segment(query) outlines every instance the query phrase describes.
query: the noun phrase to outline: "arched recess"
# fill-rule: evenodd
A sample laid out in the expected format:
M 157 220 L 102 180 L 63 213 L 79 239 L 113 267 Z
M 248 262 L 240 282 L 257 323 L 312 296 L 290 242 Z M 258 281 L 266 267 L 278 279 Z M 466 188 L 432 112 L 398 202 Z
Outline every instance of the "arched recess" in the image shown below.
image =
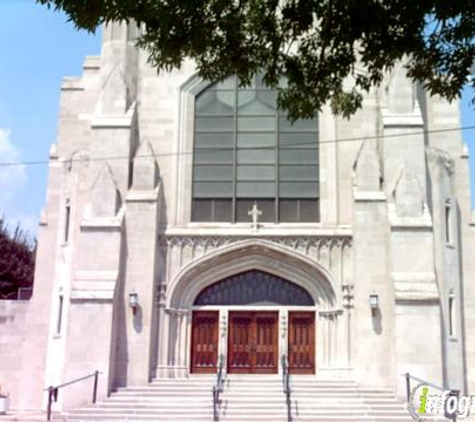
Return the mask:
M 312 298 L 305 289 L 278 276 L 257 270 L 248 270 L 219 281 L 207 287 L 199 293 L 194 302 L 194 306 L 199 306 L 216 305 L 220 306 L 233 305 L 247 306 L 252 305 L 264 306 L 269 305 L 292 306 L 314 306 L 315 304 Z
M 289 249 L 266 240 L 256 239 L 250 239 L 230 245 L 208 253 L 184 267 L 171 281 L 167 289 L 167 307 L 174 309 L 190 309 L 198 296 L 205 288 L 219 281 L 240 273 L 251 270 L 261 271 L 289 281 L 304 289 L 310 296 L 315 306 L 321 309 L 332 309 L 341 307 L 341 296 L 329 272 L 317 263 Z

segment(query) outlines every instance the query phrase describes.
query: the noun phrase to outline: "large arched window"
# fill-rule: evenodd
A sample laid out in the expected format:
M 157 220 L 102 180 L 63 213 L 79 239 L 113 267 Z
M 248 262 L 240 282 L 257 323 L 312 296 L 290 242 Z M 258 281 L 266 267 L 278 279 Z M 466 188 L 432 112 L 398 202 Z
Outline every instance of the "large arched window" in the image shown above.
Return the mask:
M 192 220 L 203 222 L 250 222 L 249 212 L 255 203 L 262 214 L 259 220 L 263 222 L 317 222 L 319 218 L 318 120 L 298 120 L 292 125 L 284 113 L 276 109 L 276 93 L 262 84 L 262 79 L 258 74 L 250 86 L 244 89 L 238 88 L 237 77 L 231 77 L 223 82 L 209 86 L 195 98 L 195 111 L 193 165 Z

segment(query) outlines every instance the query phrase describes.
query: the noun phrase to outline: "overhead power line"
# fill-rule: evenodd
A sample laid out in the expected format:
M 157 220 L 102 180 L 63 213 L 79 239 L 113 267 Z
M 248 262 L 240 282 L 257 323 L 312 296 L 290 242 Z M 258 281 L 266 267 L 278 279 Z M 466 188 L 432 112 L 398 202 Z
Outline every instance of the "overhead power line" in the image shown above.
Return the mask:
M 336 143 L 355 142 L 373 139 L 378 139 L 399 138 L 411 136 L 432 134 L 459 131 L 475 130 L 475 125 L 470 126 L 462 126 L 450 128 L 431 130 L 416 131 L 398 134 L 379 136 L 377 135 L 335 139 L 330 140 L 318 141 L 318 145 Z M 130 156 L 108 156 L 87 158 L 65 159 L 64 162 L 103 161 L 137 158 L 162 157 L 184 155 L 189 155 L 195 153 L 213 152 L 234 150 L 234 147 L 215 147 L 211 148 L 203 148 L 179 152 L 162 153 Z M 46 165 L 50 163 L 50 160 L 36 160 L 31 161 L 0 162 L 0 167 L 17 166 L 23 166 Z M 292 147 L 303 147 L 309 145 L 315 145 L 315 142 L 303 142 L 301 143 L 292 143 L 282 144 L 279 146 Z M 257 149 L 261 150 L 266 149 L 273 150 L 276 146 L 262 146 L 264 147 L 242 148 L 243 149 Z M 209 133 L 220 133 L 218 131 Z M 305 134 L 305 131 L 300 132 Z

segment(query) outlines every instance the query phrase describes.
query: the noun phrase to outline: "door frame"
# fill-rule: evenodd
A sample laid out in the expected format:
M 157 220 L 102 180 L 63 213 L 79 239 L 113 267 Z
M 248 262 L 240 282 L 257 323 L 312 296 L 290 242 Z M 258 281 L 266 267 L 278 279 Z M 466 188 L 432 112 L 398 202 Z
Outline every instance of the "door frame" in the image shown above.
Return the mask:
M 242 305 L 213 305 L 199 306 L 195 305 L 190 308 L 192 314 L 203 311 L 215 311 L 219 313 L 218 356 L 223 356 L 225 363 L 224 369 L 227 371 L 229 330 L 229 313 L 237 311 L 254 312 L 259 312 L 261 311 L 278 313 L 278 374 L 282 375 L 282 369 L 281 358 L 284 353 L 288 356 L 288 315 L 292 312 L 310 312 L 315 314 L 315 333 L 317 328 L 317 323 L 320 310 L 314 306 L 298 306 L 258 305 L 254 306 Z M 187 366 L 189 373 L 193 373 L 192 368 L 192 347 L 193 319 L 191 316 L 187 338 L 188 349 L 187 354 L 190 358 Z M 320 336 L 315 335 L 315 374 L 318 374 L 318 350 L 322 351 L 318 346 L 317 341 L 322 341 Z

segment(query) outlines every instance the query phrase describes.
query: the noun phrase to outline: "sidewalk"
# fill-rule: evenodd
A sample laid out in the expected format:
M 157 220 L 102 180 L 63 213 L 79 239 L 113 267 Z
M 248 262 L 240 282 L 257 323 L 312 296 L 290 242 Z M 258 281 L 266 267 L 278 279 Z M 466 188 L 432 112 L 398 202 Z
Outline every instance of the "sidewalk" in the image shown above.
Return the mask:
M 0 422 L 8 421 L 9 422 L 17 421 L 20 422 L 33 422 L 42 421 L 42 422 L 46 421 L 46 413 L 40 410 L 22 410 L 24 411 L 16 410 L 10 410 L 4 415 L 0 415 Z

